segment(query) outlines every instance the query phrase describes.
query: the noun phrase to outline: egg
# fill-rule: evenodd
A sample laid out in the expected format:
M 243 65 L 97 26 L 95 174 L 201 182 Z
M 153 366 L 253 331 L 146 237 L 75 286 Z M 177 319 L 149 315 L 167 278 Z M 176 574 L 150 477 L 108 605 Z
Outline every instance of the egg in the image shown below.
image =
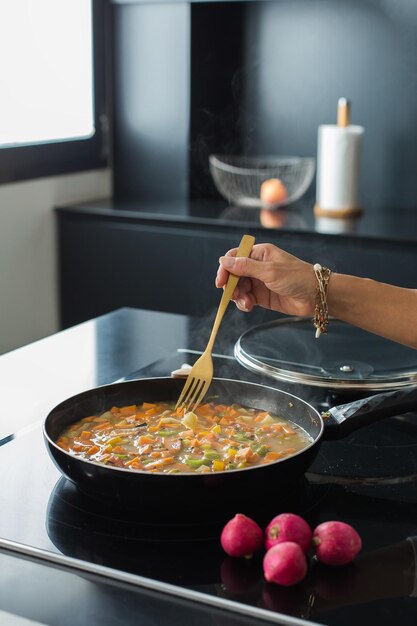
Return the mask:
M 264 206 L 275 206 L 284 203 L 288 197 L 288 193 L 286 188 L 284 184 L 281 180 L 276 178 L 266 180 L 261 184 L 260 191 L 260 200 Z

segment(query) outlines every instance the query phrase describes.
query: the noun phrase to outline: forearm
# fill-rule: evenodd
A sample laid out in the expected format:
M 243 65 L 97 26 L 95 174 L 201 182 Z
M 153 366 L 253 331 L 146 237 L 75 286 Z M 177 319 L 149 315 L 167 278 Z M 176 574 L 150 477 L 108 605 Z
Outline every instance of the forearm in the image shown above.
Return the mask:
M 417 349 L 417 290 L 401 288 L 371 280 L 352 276 L 334 273 L 331 277 L 328 289 L 328 301 L 329 315 L 336 318 L 387 338 Z

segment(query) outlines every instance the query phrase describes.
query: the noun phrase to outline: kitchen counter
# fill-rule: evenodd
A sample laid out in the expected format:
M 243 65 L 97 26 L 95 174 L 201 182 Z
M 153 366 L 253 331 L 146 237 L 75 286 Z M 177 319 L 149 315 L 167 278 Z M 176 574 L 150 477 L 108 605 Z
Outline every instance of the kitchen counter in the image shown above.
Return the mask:
M 152 203 L 144 201 L 125 201 L 112 198 L 103 198 L 74 205 L 62 205 L 57 210 L 117 218 L 123 217 L 132 221 L 139 220 L 157 221 L 161 223 L 173 221 L 207 226 L 220 225 L 233 228 L 237 225 L 243 227 L 261 229 L 267 231 L 276 231 L 302 233 L 312 235 L 324 235 L 348 237 L 357 237 L 364 239 L 416 242 L 417 238 L 417 209 L 404 209 L 393 207 L 389 210 L 373 211 L 364 211 L 359 219 L 346 219 L 322 220 L 315 218 L 313 210 L 313 199 L 298 201 L 286 209 L 260 214 L 259 210 L 228 205 L 226 201 L 220 198 L 216 200 L 161 201 Z
M 313 526 L 327 519 L 340 519 L 353 524 L 363 537 L 364 549 L 353 566 L 332 570 L 314 567 L 303 584 L 289 590 L 265 584 L 257 559 L 247 565 L 226 559 L 219 548 L 218 529 L 206 521 L 186 528 L 145 524 L 128 513 L 103 511 L 61 476 L 47 454 L 39 427 L 50 409 L 64 399 L 83 390 L 117 380 L 167 375 L 185 362 L 192 363 L 205 346 L 214 316 L 213 310 L 201 318 L 125 308 L 84 323 L 0 357 L 2 417 L 0 443 L 0 471 L 2 478 L 0 529 L 0 619 L 11 614 L 53 625 L 136 623 L 162 626 L 188 623 L 211 626 L 256 626 L 265 622 L 295 626 L 320 624 L 340 626 L 346 623 L 391 625 L 396 618 L 404 626 L 415 624 L 415 591 L 416 565 L 410 537 L 417 534 L 415 451 L 417 422 L 415 414 L 385 419 L 338 441 L 325 441 L 308 472 L 288 494 L 281 484 L 270 503 L 264 502 L 254 516 L 267 515 L 281 507 L 302 514 Z M 231 306 L 222 325 L 215 346 L 215 372 L 219 376 L 252 380 L 284 388 L 275 382 L 261 381 L 233 361 L 233 344 L 246 328 L 277 315 L 259 310 L 246 316 Z M 314 402 L 317 397 L 310 388 L 292 385 L 292 392 Z
M 365 215 L 359 223 L 360 236 L 350 232 L 352 225 L 347 224 L 347 234 L 331 235 L 314 230 L 312 206 L 302 205 L 276 215 L 283 220 L 281 228 L 266 228 L 260 224 L 258 211 L 227 207 L 225 203 L 196 201 L 188 203 L 172 201 L 165 203 L 126 203 L 108 198 L 83 204 L 57 207 L 59 266 L 59 297 L 62 327 L 67 327 L 125 306 L 180 314 L 201 316 L 217 304 L 219 292 L 213 287 L 219 256 L 238 244 L 243 233 L 252 233 L 258 243 L 270 242 L 310 262 L 319 262 L 335 271 L 367 277 L 401 286 L 416 287 L 417 249 L 415 243 L 417 228 L 417 214 Z
M 181 346 L 185 348 L 190 340 L 199 348 L 208 338 L 200 333 L 201 323 L 208 330 L 207 321 L 187 319 L 178 315 L 128 309 L 121 309 L 0 356 L 0 373 L 2 381 L 0 396 L 3 417 L 0 421 L 0 459 L 12 442 L 33 438 L 35 430 L 53 407 L 62 400 L 81 391 L 117 380 L 149 364 Z M 42 624 L 75 626 L 88 623 L 106 625 L 138 623 L 144 626 L 150 625 L 214 624 L 232 626 L 255 626 L 263 622 L 261 614 L 254 619 L 215 606 L 211 607 L 174 596 L 169 585 L 148 589 L 148 579 L 127 576 L 115 583 L 108 568 L 99 568 L 94 573 L 83 571 L 76 559 L 67 559 L 63 562 L 49 561 L 50 554 L 19 542 L 5 548 L 3 538 L 8 539 L 0 521 L 0 623 L 21 625 L 19 616 Z M 14 484 L 13 463 L 20 464 L 17 457 L 2 479 Z M 29 506 L 32 516 L 36 516 L 38 505 L 35 501 Z M 16 491 L 16 503 L 22 498 L 32 501 L 24 493 Z M 230 350 L 237 329 L 226 342 Z M 3 499 L 2 516 L 4 522 L 5 512 Z M 24 558 L 18 555 L 23 548 Z

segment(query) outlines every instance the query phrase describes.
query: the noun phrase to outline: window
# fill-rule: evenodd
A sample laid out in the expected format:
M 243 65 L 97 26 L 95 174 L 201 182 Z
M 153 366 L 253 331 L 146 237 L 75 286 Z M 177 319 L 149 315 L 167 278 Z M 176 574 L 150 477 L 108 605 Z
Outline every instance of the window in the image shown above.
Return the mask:
M 4 182 L 103 166 L 106 162 L 103 127 L 106 122 L 104 82 L 105 58 L 104 33 L 105 1 L 99 0 L 0 0 L 0 182 Z

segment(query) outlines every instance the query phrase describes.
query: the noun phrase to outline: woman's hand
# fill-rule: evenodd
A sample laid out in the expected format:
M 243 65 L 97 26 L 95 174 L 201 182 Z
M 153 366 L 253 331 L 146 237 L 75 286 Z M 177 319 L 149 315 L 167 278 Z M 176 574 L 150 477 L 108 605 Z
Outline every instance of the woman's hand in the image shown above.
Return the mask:
M 219 258 L 220 265 L 216 279 L 216 286 L 221 289 L 226 283 L 230 272 L 241 277 L 233 295 L 233 299 L 240 310 L 249 312 L 256 305 L 278 311 L 288 315 L 312 316 L 314 312 L 316 285 L 315 273 L 311 264 L 303 261 L 271 244 L 258 244 L 253 247 L 250 258 L 236 258 L 236 248 L 227 252 L 226 256 Z

